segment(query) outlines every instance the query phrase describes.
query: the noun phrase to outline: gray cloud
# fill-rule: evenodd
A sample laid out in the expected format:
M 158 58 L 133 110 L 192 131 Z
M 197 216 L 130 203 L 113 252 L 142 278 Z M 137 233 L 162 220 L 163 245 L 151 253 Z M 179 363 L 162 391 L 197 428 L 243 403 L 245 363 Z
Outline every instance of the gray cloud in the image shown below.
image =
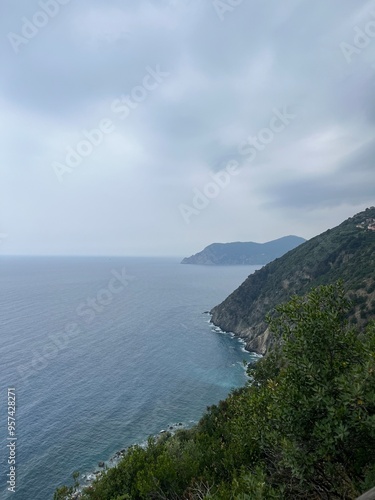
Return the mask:
M 2 180 L 0 188 L 0 232 L 9 234 L 0 249 L 1 253 L 188 254 L 213 241 L 248 240 L 264 241 L 284 234 L 299 233 L 307 238 L 325 229 L 328 222 L 338 221 L 373 203 L 374 113 L 375 37 L 369 38 L 366 47 L 357 50 L 348 64 L 340 44 L 353 44 L 357 28 L 364 29 L 375 17 L 375 1 L 355 3 L 351 0 L 316 1 L 290 0 L 270 5 L 261 0 L 244 1 L 220 18 L 211 0 L 139 0 L 87 0 L 58 5 L 58 11 L 36 35 L 20 44 L 17 55 L 9 39 L 9 32 L 21 36 L 25 17 L 31 22 L 46 0 L 3 0 L 0 21 L 0 54 L 3 60 L 0 99 L 3 111 L 0 127 L 4 145 L 0 153 Z M 233 158 L 239 162 L 239 174 L 186 225 L 177 207 L 192 204 L 194 189 L 201 189 Z M 112 131 L 59 183 L 52 166 L 56 162 L 65 163 L 68 147 L 75 149 L 85 137 L 84 132 L 97 129 L 104 118 L 112 122 Z M 239 146 L 269 127 L 274 111 L 289 105 L 296 117 L 251 160 L 240 153 Z M 169 72 L 169 76 L 134 105 L 124 120 L 113 109 L 113 101 L 129 95 L 141 85 L 149 67 Z
M 371 205 L 374 201 L 375 170 L 374 166 L 375 152 L 375 143 L 370 141 L 346 156 L 338 165 L 335 171 L 321 174 L 318 178 L 302 179 L 271 187 L 269 192 L 274 200 L 270 205 L 300 209 L 312 209 L 317 206 L 326 208 L 348 204 L 354 206 L 364 204 Z

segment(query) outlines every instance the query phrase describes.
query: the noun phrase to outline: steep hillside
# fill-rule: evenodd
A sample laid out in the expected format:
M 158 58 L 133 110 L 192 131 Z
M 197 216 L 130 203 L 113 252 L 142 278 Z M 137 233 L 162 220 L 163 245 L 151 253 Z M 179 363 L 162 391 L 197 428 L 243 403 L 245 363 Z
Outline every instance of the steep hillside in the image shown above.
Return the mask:
M 355 306 L 351 321 L 361 327 L 371 318 L 375 316 L 375 207 L 372 207 L 345 221 L 340 225 L 317 236 L 285 254 L 249 276 L 244 283 L 219 305 L 212 309 L 212 322 L 224 330 L 232 332 L 247 340 L 247 349 L 264 354 L 272 343 L 264 317 L 277 305 L 288 300 L 294 294 L 303 295 L 313 287 L 322 284 L 330 284 L 342 278 L 349 297 Z
M 78 481 L 79 473 L 73 473 L 74 485 L 57 488 L 53 500 L 162 500 L 227 500 L 231 499 L 282 500 L 354 500 L 375 484 L 375 403 L 374 398 L 375 376 L 375 322 L 367 327 L 365 335 L 354 335 L 344 320 L 349 311 L 344 288 L 339 284 L 317 287 L 304 297 L 295 297 L 281 307 L 269 326 L 282 340 L 282 347 L 260 360 L 248 370 L 249 382 L 245 387 L 232 391 L 224 401 L 209 407 L 198 423 L 190 429 L 181 429 L 148 438 L 147 446 L 134 445 L 123 451 L 123 457 L 117 466 L 100 472 L 96 481 L 81 492 Z M 371 500 L 373 496 L 359 497 Z
M 182 264 L 219 265 L 263 265 L 268 263 L 277 258 L 306 241 L 305 239 L 295 236 L 287 236 L 266 243 L 244 242 L 222 243 L 213 243 L 200 252 L 190 257 L 183 259 Z

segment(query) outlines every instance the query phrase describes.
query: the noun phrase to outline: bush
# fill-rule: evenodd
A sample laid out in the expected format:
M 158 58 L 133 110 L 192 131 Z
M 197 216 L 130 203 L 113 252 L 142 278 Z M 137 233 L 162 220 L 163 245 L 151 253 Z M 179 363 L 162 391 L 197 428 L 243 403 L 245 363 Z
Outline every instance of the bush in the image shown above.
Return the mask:
M 348 302 L 341 284 L 318 287 L 303 298 L 295 296 L 288 303 L 277 308 L 270 322 L 270 327 L 277 339 L 274 350 L 254 366 L 249 367 L 252 383 L 231 393 L 226 400 L 210 407 L 194 429 L 181 431 L 158 440 L 150 438 L 147 449 L 132 447 L 117 467 L 111 470 L 82 495 L 85 500 L 164 499 L 178 499 L 183 500 L 208 499 L 309 499 L 356 498 L 360 493 L 373 486 L 375 473 L 375 324 L 369 325 L 365 333 L 359 334 L 347 324 Z

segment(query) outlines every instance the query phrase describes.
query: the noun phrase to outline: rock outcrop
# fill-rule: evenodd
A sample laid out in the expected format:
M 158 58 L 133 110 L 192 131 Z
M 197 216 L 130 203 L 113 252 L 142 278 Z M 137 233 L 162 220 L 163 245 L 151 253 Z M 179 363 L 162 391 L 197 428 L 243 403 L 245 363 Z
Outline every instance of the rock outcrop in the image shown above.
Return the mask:
M 264 265 L 281 256 L 305 242 L 306 240 L 297 236 L 287 236 L 265 243 L 244 242 L 222 243 L 214 243 L 208 246 L 203 250 L 192 256 L 182 260 L 181 264 L 216 265 Z
M 232 332 L 246 341 L 247 349 L 264 355 L 272 345 L 273 339 L 266 322 L 266 315 L 279 304 L 287 301 L 293 295 L 304 295 L 313 287 L 342 280 L 347 291 L 347 295 L 353 304 L 353 313 L 350 318 L 350 322 L 363 326 L 371 319 L 375 318 L 375 232 L 372 227 L 375 220 L 375 206 L 350 218 L 338 226 L 315 237 L 268 264 L 248 277 L 243 284 L 221 303 L 210 311 L 212 315 L 211 322 L 223 330 Z

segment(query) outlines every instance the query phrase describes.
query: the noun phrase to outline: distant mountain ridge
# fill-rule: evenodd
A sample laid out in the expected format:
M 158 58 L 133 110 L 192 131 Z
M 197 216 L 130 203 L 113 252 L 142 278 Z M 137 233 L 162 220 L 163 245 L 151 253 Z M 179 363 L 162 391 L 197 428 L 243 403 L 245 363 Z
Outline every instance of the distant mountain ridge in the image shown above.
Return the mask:
M 200 252 L 190 257 L 184 258 L 181 263 L 186 264 L 211 265 L 264 265 L 281 256 L 305 242 L 306 240 L 300 237 L 290 235 L 266 243 L 244 242 L 222 243 L 213 243 Z
M 340 225 L 321 234 L 304 243 L 280 258 L 268 264 L 248 277 L 243 284 L 220 304 L 212 309 L 212 323 L 225 331 L 232 332 L 246 340 L 248 350 L 264 354 L 272 344 L 273 340 L 269 332 L 265 318 L 267 313 L 272 311 L 276 305 L 287 301 L 293 295 L 305 295 L 310 289 L 319 285 L 333 283 L 341 279 L 354 306 L 354 312 L 350 320 L 355 324 L 364 325 L 371 319 L 375 319 L 375 207 L 371 207 L 345 221 Z

